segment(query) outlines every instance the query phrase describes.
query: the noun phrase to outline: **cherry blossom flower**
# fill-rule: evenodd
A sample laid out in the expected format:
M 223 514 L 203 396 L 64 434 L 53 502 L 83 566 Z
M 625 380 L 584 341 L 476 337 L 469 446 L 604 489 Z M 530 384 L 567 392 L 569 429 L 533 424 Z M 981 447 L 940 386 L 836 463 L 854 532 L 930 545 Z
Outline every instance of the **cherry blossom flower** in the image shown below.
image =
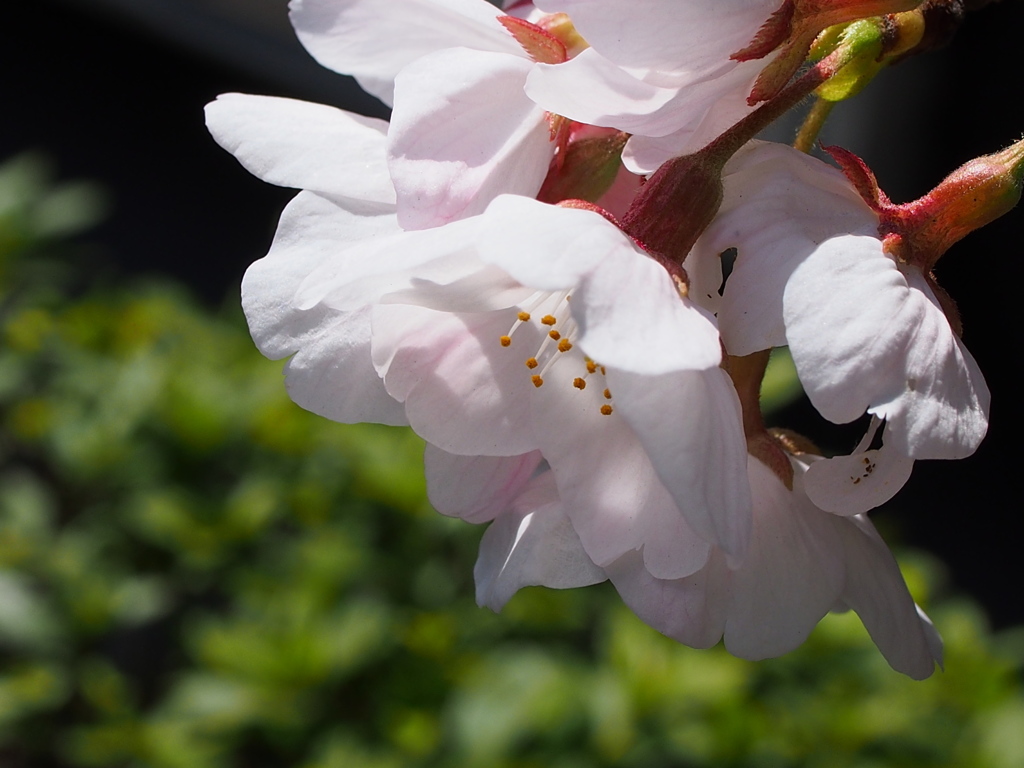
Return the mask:
M 788 344 L 803 386 L 816 409 L 831 422 L 847 423 L 867 412 L 885 422 L 881 450 L 868 449 L 875 430 L 853 456 L 815 464 L 808 474 L 808 490 L 819 507 L 846 514 L 861 513 L 889 499 L 908 478 L 913 459 L 953 459 L 972 454 L 986 433 L 989 393 L 979 369 L 952 326 L 930 277 L 917 267 L 894 257 L 883 247 L 879 215 L 868 206 L 843 174 L 815 159 L 784 146 L 765 144 L 737 156 L 727 168 L 724 203 L 717 219 L 705 233 L 686 265 L 695 284 L 693 294 L 717 312 L 725 347 L 736 356 Z M 738 250 L 735 265 L 719 300 L 721 273 L 718 254 L 733 246 Z
M 682 574 L 701 567 L 714 541 L 739 558 L 745 550 L 750 500 L 742 470 L 745 452 L 736 396 L 720 363 L 718 335 L 712 319 L 679 295 L 668 273 L 597 212 L 545 205 L 522 197 L 504 196 L 494 201 L 480 220 L 478 257 L 491 268 L 463 284 L 426 282 L 374 308 L 374 362 L 391 396 L 404 403 L 410 423 L 427 441 L 452 454 L 512 455 L 538 449 L 550 466 L 575 529 L 592 560 L 600 565 L 642 545 L 653 572 Z M 327 298 L 332 289 L 330 279 L 313 279 Z M 524 289 L 518 297 L 510 290 L 509 277 Z
M 704 564 L 711 542 L 742 558 L 749 527 L 749 492 L 743 470 L 745 450 L 736 395 L 723 370 L 718 333 L 712 317 L 681 296 L 668 273 L 598 212 L 546 205 L 523 197 L 499 196 L 483 214 L 429 230 L 402 231 L 387 195 L 383 124 L 303 102 L 235 94 L 208 106 L 208 123 L 216 139 L 265 180 L 307 189 L 286 210 L 270 253 L 247 271 L 242 298 L 256 343 L 271 357 L 293 356 L 286 371 L 290 390 L 298 404 L 341 421 L 406 421 L 430 443 L 452 454 L 510 456 L 540 450 L 557 476 L 575 528 L 598 565 L 645 544 L 653 572 L 665 577 L 689 574 Z M 338 157 L 330 147 L 340 143 L 358 154 Z
M 639 178 L 617 170 L 626 128 L 633 126 L 632 166 L 652 169 L 670 154 L 701 146 L 750 109 L 750 89 L 790 75 L 772 62 L 802 59 L 807 30 L 788 23 L 760 0 L 725 0 L 714 8 L 717 43 L 702 34 L 711 6 L 654 0 L 627 37 L 614 30 L 622 6 L 601 0 L 508 3 L 509 16 L 481 0 L 292 0 L 292 20 L 304 44 L 323 64 L 350 75 L 395 109 L 390 124 L 299 101 L 230 94 L 207 107 L 208 124 L 216 140 L 257 177 L 301 191 L 284 212 L 270 252 L 245 273 L 242 301 L 254 340 L 267 356 L 286 359 L 286 386 L 297 404 L 338 421 L 407 424 L 427 442 L 425 462 L 430 498 L 439 512 L 489 524 L 475 571 L 478 602 L 498 609 L 522 586 L 576 587 L 610 578 L 629 606 L 650 625 L 697 648 L 719 642 L 745 659 L 775 656 L 799 645 L 826 611 L 855 609 L 892 666 L 916 678 L 931 674 L 941 643 L 912 602 L 889 552 L 861 513 L 904 481 L 914 458 L 959 451 L 981 439 L 972 415 L 987 408 L 971 359 L 950 329 L 927 276 L 888 255 L 878 235 L 879 216 L 840 174 L 773 146 L 744 150 L 727 167 L 724 208 L 684 266 L 659 251 L 637 218 L 663 215 L 654 205 L 632 206 Z M 873 413 L 873 429 L 854 455 L 830 460 L 785 453 L 749 412 L 723 362 L 723 344 L 733 357 L 788 343 L 815 406 L 836 422 Z M 572 97 L 606 104 L 594 128 L 549 114 L 525 94 L 569 76 L 579 87 Z M 723 295 L 718 252 L 729 246 L 741 253 Z M 754 441 L 769 442 L 785 472 L 758 461 Z M 602 206 L 562 201 L 586 186 Z M 568 10 L 597 50 L 589 51 L 566 17 L 551 15 Z M 561 94 L 558 114 L 584 115 Z M 939 363 L 919 352 L 920 343 L 940 350 Z M 896 334 L 878 317 L 897 311 Z M 626 235 L 612 215 L 628 208 Z M 820 305 L 823 292 L 844 298 Z M 884 423 L 882 448 L 871 442 Z

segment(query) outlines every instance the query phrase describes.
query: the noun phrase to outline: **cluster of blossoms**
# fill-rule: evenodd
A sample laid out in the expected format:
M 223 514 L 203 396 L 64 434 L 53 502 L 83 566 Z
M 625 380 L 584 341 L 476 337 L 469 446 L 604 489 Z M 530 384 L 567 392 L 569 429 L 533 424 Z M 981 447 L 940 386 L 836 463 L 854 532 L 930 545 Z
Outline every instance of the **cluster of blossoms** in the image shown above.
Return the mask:
M 742 0 L 650 0 L 627 7 L 619 0 L 511 0 L 503 10 L 483 0 L 291 0 L 291 19 L 302 43 L 324 66 L 346 74 L 394 109 L 390 123 L 289 99 L 229 94 L 208 105 L 207 122 L 215 139 L 253 173 L 270 183 L 302 190 L 284 211 L 270 252 L 247 271 L 242 299 L 253 337 L 264 355 L 288 359 L 285 384 L 297 404 L 336 421 L 408 425 L 427 442 L 425 464 L 430 500 L 439 512 L 488 524 L 475 570 L 478 602 L 498 610 L 523 586 L 576 587 L 609 580 L 642 621 L 685 644 L 704 648 L 721 641 L 735 655 L 757 660 L 791 651 L 832 610 L 855 610 L 891 666 L 915 678 L 928 677 L 941 657 L 941 640 L 906 588 L 897 564 L 865 514 L 900 490 L 916 459 L 960 458 L 975 451 L 987 428 L 989 393 L 975 362 L 960 340 L 955 306 L 931 275 L 934 262 L 955 240 L 1013 206 L 1020 194 L 1023 146 L 969 163 L 916 203 L 893 205 L 858 157 L 830 149 L 841 170 L 791 147 L 752 140 L 759 130 L 813 91 L 842 86 L 917 44 L 927 20 L 915 0 Z M 788 345 L 809 400 L 826 419 L 843 424 L 870 413 L 869 433 L 851 455 L 825 458 L 801 436 L 766 429 L 757 399 L 769 352 Z M 720 255 L 732 249 L 737 257 L 726 282 Z

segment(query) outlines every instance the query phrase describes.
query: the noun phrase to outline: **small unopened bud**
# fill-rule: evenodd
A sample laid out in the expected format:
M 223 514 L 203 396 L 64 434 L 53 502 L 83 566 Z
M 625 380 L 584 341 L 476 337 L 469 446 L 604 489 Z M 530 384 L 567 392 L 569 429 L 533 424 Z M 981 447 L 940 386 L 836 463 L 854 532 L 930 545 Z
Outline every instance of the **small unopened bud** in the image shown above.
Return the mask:
M 721 206 L 724 192 L 721 178 L 724 165 L 731 153 L 722 153 L 709 147 L 694 154 L 676 158 L 664 163 L 643 187 L 622 219 L 622 229 L 649 253 L 663 261 L 681 265 L 698 238 L 711 223 Z
M 851 47 L 853 54 L 851 60 L 817 90 L 817 95 L 826 101 L 837 102 L 850 98 L 858 93 L 883 69 L 894 60 L 919 43 L 924 30 L 923 18 L 919 10 L 861 20 L 844 26 L 831 28 L 835 31 L 820 37 L 811 51 L 811 57 L 820 57 L 841 45 Z
M 748 46 L 732 55 L 733 60 L 744 61 L 762 58 L 776 51 L 778 55 L 763 69 L 747 101 L 752 105 L 771 98 L 784 87 L 806 58 L 816 37 L 827 28 L 867 18 L 913 10 L 921 0 L 784 0 L 783 4 L 764 24 Z
M 927 274 L 950 247 L 971 232 L 993 221 L 1013 209 L 1021 198 L 1024 181 L 1024 139 L 1003 151 L 971 160 L 953 172 L 929 193 L 912 202 L 898 205 L 891 203 L 878 187 L 875 177 L 861 160 L 851 153 L 836 147 L 827 148 L 867 203 L 880 216 L 880 231 L 886 250 L 904 262 L 915 265 Z
M 929 193 L 913 203 L 908 204 L 904 218 L 914 230 L 913 247 L 927 257 L 923 267 L 930 267 L 948 248 L 971 232 L 988 224 L 1012 210 L 1020 200 L 1024 183 L 1024 139 L 1003 151 L 971 160 L 953 172 Z

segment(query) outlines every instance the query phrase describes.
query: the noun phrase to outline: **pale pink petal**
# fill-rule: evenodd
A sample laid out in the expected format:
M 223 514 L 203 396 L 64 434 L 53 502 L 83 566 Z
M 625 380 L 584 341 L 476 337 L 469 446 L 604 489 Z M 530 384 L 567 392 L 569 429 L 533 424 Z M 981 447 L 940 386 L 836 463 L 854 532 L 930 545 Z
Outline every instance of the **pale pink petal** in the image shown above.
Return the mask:
M 780 5 L 777 0 L 647 0 L 628 6 L 617 0 L 539 0 L 537 7 L 549 13 L 565 12 L 570 15 L 577 30 L 595 48 L 622 67 L 661 72 L 693 72 L 714 68 L 750 43 L 763 23 Z
M 748 546 L 751 526 L 751 498 L 747 472 L 747 450 L 741 422 L 740 403 L 727 373 L 716 368 L 705 371 L 680 371 L 655 377 L 644 376 L 608 369 L 607 378 L 618 411 L 634 430 L 664 485 L 691 527 L 704 539 L 737 558 L 742 558 Z
M 525 490 L 506 511 L 497 517 L 484 534 L 474 571 L 477 603 L 499 611 L 520 588 L 527 586 L 542 586 L 559 589 L 587 586 L 604 581 L 608 577 L 588 557 L 562 508 L 551 472 L 545 472 L 533 479 Z
M 501 192 L 535 197 L 546 175 L 554 150 L 546 114 L 523 93 L 523 85 L 532 63 L 521 56 L 454 48 L 427 55 L 400 73 L 395 85 L 396 103 L 389 135 L 389 166 L 397 193 L 399 220 L 404 229 L 424 229 L 483 212 L 489 202 Z
M 886 442 L 881 449 L 874 449 L 817 461 L 810 464 L 804 479 L 807 494 L 819 508 L 832 513 L 846 516 L 859 514 L 879 506 L 893 497 L 907 482 L 913 468 L 914 460 L 894 450 Z
M 424 455 L 424 466 L 429 500 L 436 510 L 444 515 L 461 518 L 474 524 L 490 521 L 506 510 L 519 495 L 536 472 L 543 459 L 538 451 L 518 456 L 461 456 L 450 454 L 428 443 Z
M 523 284 L 542 290 L 557 291 L 574 287 L 608 255 L 624 249 L 636 250 L 620 230 L 595 212 L 548 205 L 522 196 L 499 196 L 488 206 L 480 239 L 481 259 L 502 267 Z
M 729 602 L 727 570 L 722 553 L 713 553 L 711 560 L 705 567 L 688 577 L 674 580 L 657 579 L 645 568 L 642 555 L 636 551 L 624 555 L 604 569 L 625 603 L 642 621 L 658 631 L 690 647 L 705 649 L 718 643 L 724 631 Z
M 371 345 L 370 310 L 365 308 L 351 312 L 322 311 L 313 313 L 325 316 L 315 331 L 302 339 L 302 346 L 284 367 L 286 389 L 291 399 L 300 406 L 316 414 L 341 423 L 358 423 L 367 422 L 394 425 L 408 424 L 400 404 L 388 395 L 372 364 Z
M 697 112 L 691 104 L 684 105 L 681 114 L 688 119 L 679 121 L 680 127 L 668 134 L 658 137 L 636 134 L 631 137 L 623 151 L 623 161 L 626 167 L 634 173 L 650 175 L 669 159 L 697 152 L 752 111 L 747 98 L 760 71 L 761 64 L 757 62 L 746 62 L 738 66 L 718 82 L 715 97 L 703 112 Z
M 725 646 L 734 655 L 752 660 L 774 657 L 792 650 L 804 642 L 817 623 L 836 603 L 844 584 L 843 542 L 836 527 L 845 521 L 817 510 L 801 491 L 798 464 L 793 491 L 789 491 L 775 475 L 756 459 L 750 457 L 749 466 L 754 503 L 753 510 L 754 528 L 747 556 L 741 567 L 732 573 L 731 588 L 732 598 L 724 634 Z
M 386 165 L 385 143 L 388 124 L 383 121 L 357 115 L 322 105 L 289 99 L 241 94 L 225 94 L 206 106 L 207 126 L 217 143 L 236 157 L 247 170 L 268 183 L 316 192 L 334 197 L 364 201 L 370 203 L 394 204 L 395 196 Z
M 253 338 L 262 353 L 274 360 L 294 354 L 285 369 L 286 383 L 293 399 L 301 406 L 333 420 L 349 423 L 368 421 L 389 424 L 406 424 L 401 405 L 389 397 L 373 366 L 370 351 L 370 317 L 364 309 L 346 313 L 318 303 L 302 309 L 296 300 L 296 291 L 306 275 L 334 253 L 340 243 L 374 237 L 396 229 L 394 215 L 368 216 L 354 214 L 313 193 L 302 192 L 285 208 L 270 252 L 248 269 L 242 283 L 242 302 Z
M 590 378 L 587 387 L 581 392 L 565 381 L 560 387 L 553 377 L 536 393 L 531 408 L 538 445 L 553 470 L 564 507 L 592 561 L 605 566 L 630 551 L 642 548 L 647 569 L 660 578 L 680 578 L 694 573 L 706 563 L 711 546 L 694 532 L 657 476 L 648 454 L 620 414 L 615 410 L 609 415 L 601 415 L 601 406 L 607 404 L 600 373 Z
M 845 519 L 839 528 L 843 541 L 847 571 L 842 600 L 845 605 L 857 612 L 876 646 L 894 669 L 918 680 L 928 678 L 934 671 L 936 662 L 942 662 L 942 642 L 928 619 L 913 602 L 896 561 L 870 522 L 863 515 Z
M 642 79 L 617 66 L 593 49 L 588 49 L 570 61 L 555 65 L 537 64 L 526 80 L 526 93 L 544 109 L 590 124 L 615 128 L 644 137 L 667 138 L 648 147 L 662 150 L 659 160 L 646 150 L 641 156 L 635 149 L 628 149 L 629 167 L 636 172 L 650 172 L 670 157 L 695 151 L 730 127 L 736 119 L 752 111 L 746 100 L 764 62 L 737 63 L 726 60 L 716 69 L 679 78 Z
M 381 303 L 405 303 L 443 311 L 473 313 L 507 309 L 533 296 L 536 292 L 521 285 L 505 272 L 495 265 L 481 264 L 475 257 L 454 255 L 433 261 L 408 274 L 408 281 L 406 285 L 396 286 L 381 296 Z
M 589 356 L 605 365 L 644 374 L 659 374 L 674 370 L 694 370 L 717 366 L 722 357 L 714 319 L 679 295 L 667 272 L 632 243 L 618 228 L 593 211 L 557 207 L 514 196 L 502 196 L 492 203 L 484 217 L 480 251 L 481 259 L 498 264 L 525 285 L 548 290 L 572 290 L 571 310 L 580 330 L 578 342 Z
M 498 342 L 515 320 L 515 311 L 470 314 L 457 314 L 404 305 L 376 305 L 373 318 L 373 359 L 390 395 L 405 404 L 407 418 L 417 434 L 446 452 L 465 455 L 511 456 L 528 453 L 538 447 L 531 431 L 529 398 L 535 391 L 523 362 L 528 355 L 512 354 Z M 539 346 L 539 332 L 527 325 L 518 331 L 516 341 L 533 350 Z
M 483 266 L 476 257 L 476 242 L 479 225 L 478 218 L 453 223 L 441 229 L 407 232 L 396 229 L 389 234 L 345 244 L 306 276 L 299 288 L 297 299 L 302 306 L 324 303 L 338 309 L 350 309 L 372 303 L 391 293 L 410 290 L 425 280 L 446 283 L 464 279 L 478 272 Z
M 539 64 L 532 69 L 526 81 L 526 94 L 543 108 L 581 122 L 632 132 L 642 131 L 646 135 L 663 135 L 672 131 L 676 126 L 670 117 L 664 118 L 664 109 L 678 94 L 678 89 L 647 83 L 629 74 L 593 49 L 587 49 L 569 61 L 554 65 Z
M 471 47 L 481 50 L 521 54 L 522 48 L 497 20 L 502 12 L 484 0 L 290 0 L 290 17 L 300 41 L 320 64 L 337 72 L 354 76 L 364 89 L 389 105 L 393 104 L 393 83 L 400 70 L 423 55 L 446 48 L 458 46 Z
M 784 311 L 791 354 L 809 398 L 822 415 L 837 423 L 849 422 L 867 411 L 887 421 L 886 443 L 906 456 L 917 458 L 960 458 L 973 452 L 986 432 L 989 394 L 979 371 L 954 334 L 940 306 L 917 270 L 902 271 L 874 237 L 846 236 L 825 241 L 795 269 L 785 289 Z
M 721 342 L 714 318 L 687 298 L 682 298 L 664 268 L 635 249 L 621 248 L 611 253 L 573 292 L 572 313 L 580 328 L 579 345 L 594 359 L 607 366 L 638 374 L 654 375 L 683 370 L 704 370 L 717 367 L 721 361 Z

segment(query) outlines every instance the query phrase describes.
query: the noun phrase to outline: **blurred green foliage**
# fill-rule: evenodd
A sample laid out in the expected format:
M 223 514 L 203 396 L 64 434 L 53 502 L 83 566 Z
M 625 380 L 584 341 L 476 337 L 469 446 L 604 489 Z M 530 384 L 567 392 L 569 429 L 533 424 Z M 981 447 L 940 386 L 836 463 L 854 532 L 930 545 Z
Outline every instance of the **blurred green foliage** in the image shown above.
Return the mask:
M 333 424 L 297 409 L 285 396 L 279 364 L 263 360 L 253 348 L 237 310 L 219 314 L 197 306 L 181 289 L 166 284 L 72 291 L 47 268 L 53 233 L 68 234 L 75 228 L 46 224 L 49 215 L 86 225 L 91 219 L 66 192 L 41 183 L 23 164 L 0 168 L 0 759 L 4 768 L 177 768 L 632 767 L 872 768 L 901 767 L 1017 768 L 1024 763 L 1023 633 L 991 634 L 975 605 L 941 597 L 941 566 L 920 554 L 902 560 L 916 595 L 926 603 L 947 641 L 947 671 L 919 684 L 890 671 L 853 615 L 829 616 L 802 649 L 781 659 L 756 664 L 676 645 L 635 620 L 607 585 L 576 591 L 524 590 L 499 617 L 472 604 L 471 570 L 480 529 L 432 513 L 424 498 L 419 441 L 405 430 Z

